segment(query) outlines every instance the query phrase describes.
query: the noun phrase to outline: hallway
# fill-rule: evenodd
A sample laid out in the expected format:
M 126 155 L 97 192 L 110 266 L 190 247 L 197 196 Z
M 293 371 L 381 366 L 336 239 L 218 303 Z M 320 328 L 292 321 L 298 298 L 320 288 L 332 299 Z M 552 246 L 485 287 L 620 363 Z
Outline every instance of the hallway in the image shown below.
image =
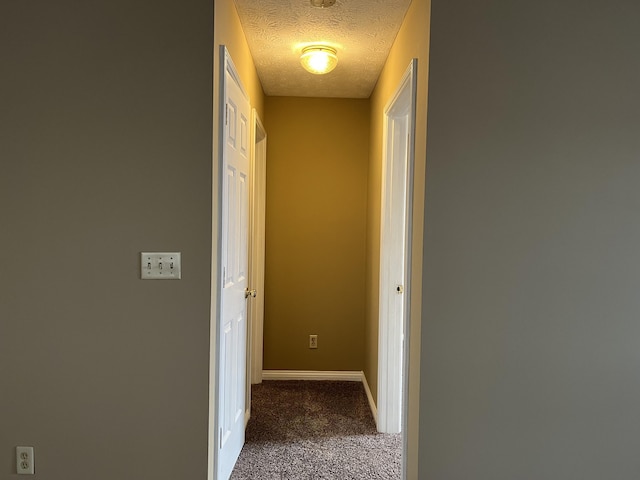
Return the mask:
M 385 147 L 385 112 L 411 62 L 420 63 L 415 80 L 415 132 L 426 131 L 428 28 L 429 2 L 412 1 L 378 66 L 372 83 L 357 95 L 342 96 L 337 88 L 322 89 L 318 82 L 325 86 L 357 64 L 348 62 L 347 49 L 340 49 L 340 65 L 328 75 L 318 77 L 305 73 L 296 55 L 291 64 L 291 76 L 278 68 L 278 82 L 268 82 L 261 58 L 274 58 L 286 51 L 270 48 L 262 56 L 260 48 L 251 48 L 251 28 L 269 18 L 263 10 L 246 16 L 237 10 L 238 2 L 225 0 L 215 3 L 214 54 L 214 78 L 220 77 L 222 55 L 231 58 L 247 97 L 266 134 L 265 269 L 263 289 L 251 286 L 264 301 L 264 317 L 253 323 L 257 338 L 251 337 L 251 384 L 259 383 L 264 372 L 281 371 L 298 372 L 303 379 L 307 372 L 362 372 L 371 393 L 370 398 L 377 415 L 384 381 L 379 385 L 380 365 L 387 365 L 385 358 L 379 359 L 381 248 L 382 202 Z M 406 423 L 402 464 L 407 479 L 415 477 L 417 433 L 417 418 L 419 339 L 420 298 L 407 295 L 408 301 L 407 364 Z M 410 285 L 418 292 L 421 288 L 421 257 L 426 138 L 417 132 L 412 152 L 417 159 L 411 176 L 413 192 L 408 209 L 414 227 L 409 237 L 410 278 L 393 282 L 394 296 L 398 285 Z M 219 84 L 215 86 L 214 102 L 214 150 L 220 145 L 227 115 Z M 298 91 L 278 90 L 298 74 L 314 86 Z M 350 18 L 337 8 L 310 12 L 314 15 L 334 15 L 338 24 Z M 215 444 L 220 435 L 214 423 L 210 432 Z M 280 18 L 267 29 L 277 36 Z M 210 470 L 217 468 L 215 453 L 210 459 Z M 218 173 L 221 159 L 215 157 L 213 168 Z M 216 354 L 216 333 L 211 340 L 212 352 Z M 346 74 L 351 79 L 361 78 L 359 66 L 358 73 Z M 214 383 L 210 387 L 211 398 L 218 394 Z M 310 347 L 310 336 L 317 338 L 317 346 Z M 379 16 L 380 22 L 387 23 L 387 16 Z

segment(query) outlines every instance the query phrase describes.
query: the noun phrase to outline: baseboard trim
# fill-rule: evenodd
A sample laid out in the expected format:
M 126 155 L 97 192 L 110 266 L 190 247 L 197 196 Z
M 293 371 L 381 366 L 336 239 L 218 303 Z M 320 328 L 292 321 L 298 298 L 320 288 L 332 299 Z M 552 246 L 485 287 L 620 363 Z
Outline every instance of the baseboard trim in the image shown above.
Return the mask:
M 362 381 L 368 400 L 371 411 L 375 422 L 377 427 L 377 408 L 371 391 L 366 378 L 364 372 L 362 372 Z
M 326 380 L 349 381 L 362 381 L 363 375 L 361 371 L 309 371 L 287 370 L 263 370 L 262 379 L 265 380 Z

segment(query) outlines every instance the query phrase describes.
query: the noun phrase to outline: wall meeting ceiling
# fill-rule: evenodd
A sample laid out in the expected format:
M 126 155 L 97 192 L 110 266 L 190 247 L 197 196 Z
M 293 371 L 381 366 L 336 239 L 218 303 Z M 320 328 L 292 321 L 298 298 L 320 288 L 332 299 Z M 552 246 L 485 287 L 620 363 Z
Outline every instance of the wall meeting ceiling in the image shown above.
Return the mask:
M 310 0 L 234 0 L 265 94 L 272 96 L 367 98 L 372 92 L 408 8 L 412 0 L 337 0 L 334 6 L 327 8 L 312 7 Z M 314 43 L 324 43 L 338 49 L 338 64 L 335 70 L 325 75 L 313 75 L 302 68 L 299 59 L 302 48 Z

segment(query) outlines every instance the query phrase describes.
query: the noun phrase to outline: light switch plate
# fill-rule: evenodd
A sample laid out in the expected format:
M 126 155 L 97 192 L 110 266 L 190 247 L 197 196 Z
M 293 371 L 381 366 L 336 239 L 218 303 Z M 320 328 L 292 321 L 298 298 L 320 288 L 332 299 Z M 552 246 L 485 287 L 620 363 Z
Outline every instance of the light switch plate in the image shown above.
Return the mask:
M 141 252 L 141 279 L 174 280 L 181 278 L 181 252 Z

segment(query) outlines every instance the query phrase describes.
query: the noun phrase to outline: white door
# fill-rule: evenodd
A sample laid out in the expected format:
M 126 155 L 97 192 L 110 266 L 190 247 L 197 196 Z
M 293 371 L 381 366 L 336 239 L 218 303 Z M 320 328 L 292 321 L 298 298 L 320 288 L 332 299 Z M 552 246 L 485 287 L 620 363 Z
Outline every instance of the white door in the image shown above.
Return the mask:
M 415 106 L 416 62 L 414 59 L 405 73 L 398 89 L 385 110 L 384 133 L 384 157 L 383 161 L 380 276 L 379 307 L 379 362 L 377 416 L 378 431 L 386 433 L 397 433 L 402 431 L 406 402 L 406 392 L 407 354 L 405 334 L 408 330 L 408 315 L 410 288 L 409 281 L 410 258 L 412 180 Z
M 379 353 L 381 363 L 380 368 L 384 378 L 380 378 L 378 427 L 380 431 L 387 433 L 397 433 L 401 432 L 402 396 L 402 376 L 404 313 L 405 266 L 406 222 L 406 184 L 408 141 L 407 137 L 408 125 L 406 117 L 390 117 L 387 124 L 387 154 L 384 168 L 381 248 L 380 293 L 380 315 L 385 320 L 381 322 L 380 342 L 384 344 L 384 350 Z
M 225 76 L 225 120 L 222 189 L 222 223 L 221 260 L 222 280 L 218 367 L 219 377 L 218 411 L 219 443 L 218 480 L 228 480 L 244 443 L 245 425 L 244 421 L 246 364 L 247 320 L 247 300 L 245 295 L 248 285 L 249 180 L 250 165 L 249 150 L 250 105 L 248 99 L 236 79 L 227 69 Z

